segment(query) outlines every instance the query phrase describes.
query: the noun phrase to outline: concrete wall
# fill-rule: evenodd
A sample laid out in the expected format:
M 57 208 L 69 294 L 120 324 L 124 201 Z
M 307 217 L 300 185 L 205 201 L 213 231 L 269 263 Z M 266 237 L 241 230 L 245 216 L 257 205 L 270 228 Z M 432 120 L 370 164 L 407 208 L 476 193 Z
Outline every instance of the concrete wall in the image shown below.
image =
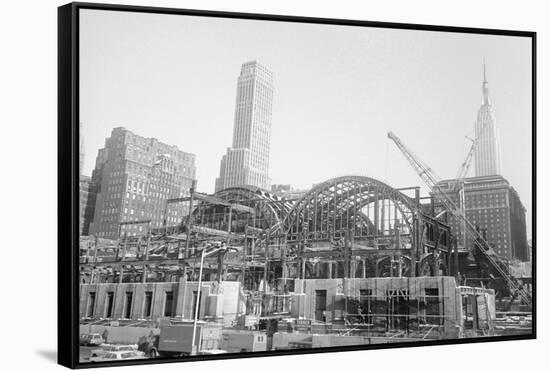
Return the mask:
M 80 317 L 87 317 L 88 302 L 90 299 L 90 293 L 95 293 L 95 304 L 92 318 L 106 318 L 107 312 L 107 298 L 109 293 L 113 293 L 113 310 L 110 318 L 115 319 L 123 319 L 126 297 L 126 293 L 132 293 L 131 312 L 130 319 L 139 319 L 144 318 L 145 292 L 152 292 L 151 318 L 157 318 L 164 315 L 166 292 L 172 292 L 175 299 L 177 292 L 178 283 L 126 283 L 120 284 L 104 283 L 102 284 L 84 284 L 80 285 Z
M 306 341 L 312 341 L 312 334 L 296 333 L 292 333 L 278 332 L 273 334 L 272 347 L 273 350 L 282 349 L 288 349 L 289 345 L 288 344 L 289 342 Z
M 413 339 L 409 338 L 391 338 L 355 336 L 323 335 L 316 335 L 300 333 L 281 333 L 275 333 L 273 336 L 272 350 L 283 349 L 289 349 L 289 342 L 310 342 L 313 348 L 325 347 L 346 346 L 369 344 L 392 343 L 410 342 L 412 341 L 417 342 L 423 340 L 418 338 Z
M 326 312 L 330 313 L 331 319 L 335 320 L 339 319 L 343 319 L 345 305 L 344 286 L 345 279 L 310 279 L 306 280 L 298 279 L 295 282 L 295 296 L 298 296 L 292 301 L 298 305 L 298 308 L 292 308 L 292 313 L 298 313 L 300 317 L 308 319 L 315 319 L 315 302 L 316 290 L 326 290 Z
M 232 321 L 242 314 L 246 312 L 246 301 L 241 292 L 241 282 L 236 282 L 224 281 L 223 284 L 223 292 L 222 311 L 224 318 L 224 326 L 230 326 Z
M 312 347 L 315 348 L 327 347 L 344 346 L 349 346 L 358 345 L 369 344 L 369 339 L 365 337 L 359 336 L 349 336 L 327 335 L 313 335 L 312 340 Z
M 182 280 L 178 282 L 158 283 L 120 283 L 80 284 L 80 318 L 88 317 L 87 309 L 90 302 L 90 293 L 95 294 L 95 303 L 92 318 L 97 319 L 107 318 L 107 299 L 110 292 L 113 296 L 113 306 L 112 315 L 108 318 L 114 320 L 125 319 L 125 312 L 127 293 L 132 293 L 131 312 L 129 318 L 133 320 L 146 319 L 156 320 L 165 316 L 167 293 L 172 293 L 172 306 L 168 312 L 172 312 L 170 317 L 181 319 L 193 319 L 194 313 L 194 297 L 198 289 L 198 282 L 194 281 Z M 241 289 L 240 282 L 202 282 L 201 297 L 199 312 L 199 319 L 204 319 L 227 323 L 231 323 L 239 315 L 244 314 L 241 296 Z M 145 315 L 146 292 L 150 292 L 152 297 L 150 318 Z
M 442 276 L 438 277 L 395 277 L 385 278 L 323 279 L 295 280 L 295 294 L 292 299 L 292 315 L 297 318 L 315 319 L 315 306 L 316 290 L 326 290 L 327 299 L 326 310 L 331 321 L 343 320 L 346 303 L 346 297 L 359 300 L 361 290 L 370 290 L 372 296 L 383 300 L 389 290 L 406 290 L 410 299 L 422 301 L 426 295 L 426 289 L 437 289 L 440 300 L 439 305 L 439 312 L 443 320 L 444 332 L 457 335 L 462 322 L 461 299 L 460 295 L 457 291 L 456 283 L 453 277 Z
M 322 316 L 326 321 L 342 327 L 347 309 L 352 314 L 350 303 L 359 301 L 361 290 L 368 290 L 373 299 L 380 302 L 382 312 L 378 312 L 378 330 L 384 331 L 384 324 L 391 319 L 385 319 L 384 307 L 388 291 L 401 290 L 406 293 L 410 313 L 406 313 L 407 321 L 392 326 L 388 331 L 401 328 L 405 322 L 409 331 L 411 321 L 416 329 L 424 332 L 434 325 L 426 320 L 426 289 L 437 289 L 437 302 L 430 306 L 436 306 L 440 322 L 435 324 L 437 328 L 430 336 L 458 337 L 462 333 L 464 324 L 463 305 L 466 295 L 483 296 L 484 300 L 479 303 L 481 320 L 490 321 L 494 319 L 494 294 L 491 290 L 457 287 L 453 277 L 441 276 L 440 277 L 388 278 L 320 279 L 295 279 L 295 291 L 291 296 L 291 313 L 293 317 L 312 320 L 316 319 L 316 290 L 326 290 L 326 308 Z M 166 283 L 81 284 L 80 289 L 80 317 L 85 318 L 91 292 L 95 294 L 95 302 L 92 319 L 102 319 L 106 317 L 107 298 L 109 293 L 113 294 L 113 310 L 111 320 L 123 319 L 127 293 L 132 293 L 130 320 L 145 319 L 145 293 L 150 292 L 152 296 L 151 315 L 149 319 L 154 321 L 164 317 L 165 312 L 166 294 L 171 291 L 173 298 L 171 317 L 184 320 L 192 320 L 194 311 L 194 294 L 198 288 L 198 282 L 182 280 L 180 282 Z M 218 322 L 229 328 L 246 310 L 246 303 L 240 282 L 228 281 L 220 283 L 207 281 L 202 283 L 199 319 Z

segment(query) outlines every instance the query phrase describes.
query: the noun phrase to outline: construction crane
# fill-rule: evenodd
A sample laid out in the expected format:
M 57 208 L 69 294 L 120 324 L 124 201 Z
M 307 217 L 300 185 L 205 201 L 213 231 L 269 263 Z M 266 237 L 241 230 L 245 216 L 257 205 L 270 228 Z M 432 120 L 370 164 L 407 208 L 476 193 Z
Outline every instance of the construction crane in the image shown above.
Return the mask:
M 455 177 L 456 181 L 451 189 L 451 193 L 459 192 L 459 207 L 464 210 L 465 205 L 464 198 L 464 181 L 469 170 L 475 149 L 475 140 L 472 139 L 466 136 L 466 138 L 472 142 L 471 146 L 464 161 L 458 171 Z M 439 214 L 442 215 L 448 210 L 446 210 Z
M 473 156 L 475 150 L 476 144 L 475 140 L 472 139 L 468 137 L 465 137 L 472 142 L 471 145 L 470 149 L 464 161 L 459 169 L 455 178 L 456 179 L 463 182 L 465 178 L 470 167 Z
M 464 161 L 459 169 L 455 178 L 456 182 L 454 186 L 453 192 L 458 193 L 459 205 L 458 205 L 464 214 L 466 216 L 465 190 L 465 179 L 469 170 L 475 149 L 477 143 L 472 138 L 467 137 L 465 138 L 471 141 L 471 146 L 466 157 Z M 463 245 L 466 246 L 466 227 L 465 223 L 462 223 L 462 231 Z
M 509 266 L 503 261 L 500 258 L 490 246 L 478 229 L 469 221 L 465 214 L 464 210 L 457 206 L 445 190 L 439 184 L 437 175 L 422 161 L 410 151 L 394 133 L 388 131 L 388 138 L 394 142 L 416 172 L 428 187 L 432 193 L 439 197 L 444 207 L 453 215 L 466 226 L 465 231 L 475 242 L 475 245 L 490 264 L 499 274 L 503 278 L 507 285 L 513 298 L 519 296 L 528 307 L 532 307 L 532 299 L 530 294 L 516 277 L 511 274 Z

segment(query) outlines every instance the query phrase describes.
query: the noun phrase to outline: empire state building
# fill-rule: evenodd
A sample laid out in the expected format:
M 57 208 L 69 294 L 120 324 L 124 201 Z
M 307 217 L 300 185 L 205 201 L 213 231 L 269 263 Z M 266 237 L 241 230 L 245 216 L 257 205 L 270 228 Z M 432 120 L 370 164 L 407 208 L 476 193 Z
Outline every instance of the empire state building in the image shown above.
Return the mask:
M 488 83 L 486 77 L 486 69 L 484 64 L 482 91 L 482 104 L 478 111 L 477 118 L 475 125 L 475 139 L 476 143 L 475 158 L 475 175 L 480 176 L 501 175 L 501 157 L 499 135 L 489 98 L 489 92 Z

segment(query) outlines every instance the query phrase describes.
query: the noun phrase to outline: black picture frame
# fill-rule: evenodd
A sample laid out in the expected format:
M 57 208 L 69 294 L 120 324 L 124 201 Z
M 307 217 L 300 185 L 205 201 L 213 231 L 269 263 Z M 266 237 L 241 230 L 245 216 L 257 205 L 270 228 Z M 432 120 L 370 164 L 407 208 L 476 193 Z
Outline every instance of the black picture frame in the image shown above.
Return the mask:
M 99 366 L 93 363 L 80 363 L 78 354 L 79 322 L 79 258 L 78 254 L 79 234 L 79 124 L 79 10 L 88 9 L 123 12 L 155 13 L 216 18 L 226 18 L 352 26 L 459 33 L 524 37 L 530 39 L 532 44 L 532 119 L 532 218 L 533 222 L 532 239 L 534 247 L 537 243 L 536 212 L 537 208 L 536 169 L 536 114 L 537 110 L 536 67 L 536 32 L 523 31 L 380 22 L 357 20 L 318 18 L 262 14 L 240 13 L 140 6 L 74 2 L 58 8 L 58 320 L 58 363 L 69 368 L 90 368 Z M 533 304 L 533 325 L 531 334 L 448 340 L 436 340 L 425 343 L 384 344 L 307 349 L 285 350 L 274 352 L 262 352 L 212 355 L 183 358 L 154 359 L 127 361 L 103 362 L 100 366 L 118 366 L 197 361 L 234 358 L 259 357 L 359 350 L 425 346 L 536 339 L 537 325 L 536 248 L 532 249 Z

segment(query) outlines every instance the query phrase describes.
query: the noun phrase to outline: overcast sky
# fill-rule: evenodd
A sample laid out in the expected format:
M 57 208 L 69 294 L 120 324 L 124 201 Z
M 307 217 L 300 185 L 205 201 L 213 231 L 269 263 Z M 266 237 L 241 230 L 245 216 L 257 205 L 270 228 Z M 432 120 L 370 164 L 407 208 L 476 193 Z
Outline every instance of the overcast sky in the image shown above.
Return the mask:
M 123 126 L 141 136 L 153 137 L 196 155 L 198 190 L 204 192 L 213 192 L 221 157 L 231 144 L 237 79 L 242 62 L 257 60 L 274 71 L 274 95 L 271 140 L 270 175 L 273 183 L 290 184 L 296 188 L 309 188 L 312 184 L 340 175 L 355 174 L 371 176 L 397 187 L 421 185 L 421 181 L 395 146 L 387 138 L 387 131 L 392 130 L 443 179 L 455 176 L 469 149 L 465 135 L 473 136 L 474 124 L 481 101 L 483 59 L 487 61 L 487 73 L 493 110 L 501 133 L 503 174 L 518 191 L 527 211 L 528 233 L 530 237 L 532 204 L 531 119 L 531 42 L 528 38 L 326 25 L 321 25 L 92 10 L 81 10 L 80 33 L 80 119 L 83 125 L 85 155 L 84 174 L 91 174 L 97 152 L 114 127 Z M 473 163 L 468 174 L 474 176 Z

